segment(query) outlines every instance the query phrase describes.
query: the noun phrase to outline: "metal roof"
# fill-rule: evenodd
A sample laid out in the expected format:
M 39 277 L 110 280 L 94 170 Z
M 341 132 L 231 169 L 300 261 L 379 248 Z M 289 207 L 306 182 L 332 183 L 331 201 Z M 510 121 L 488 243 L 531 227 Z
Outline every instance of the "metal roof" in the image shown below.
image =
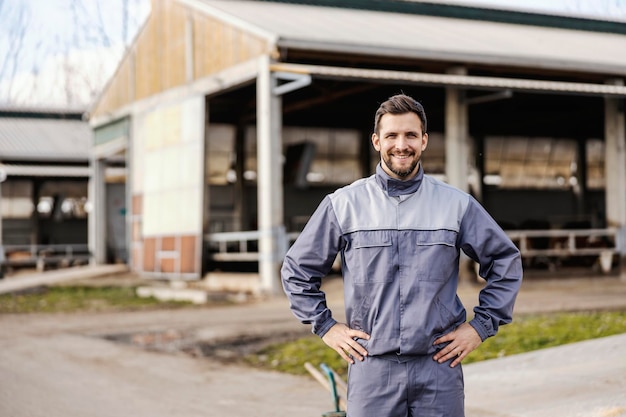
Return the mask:
M 93 134 L 88 122 L 80 120 L 30 117 L 0 117 L 0 161 L 70 161 L 85 162 L 89 160 L 89 155 Z
M 0 163 L 0 169 L 9 177 L 57 177 L 80 178 L 86 178 L 90 177 L 90 168 L 86 166 L 48 165 L 33 165 L 11 164 L 4 164 Z
M 579 13 L 560 10 L 556 7 L 540 9 L 531 2 L 527 4 L 509 5 L 501 3 L 489 3 L 482 0 L 459 1 L 454 0 L 309 0 L 254 0 L 279 3 L 305 4 L 321 6 L 415 14 L 501 22 L 508 23 L 529 24 L 535 26 L 543 26 L 626 34 L 625 18 L 617 16 L 607 16 L 596 13 Z
M 234 25 L 250 32 L 269 34 L 279 48 L 293 48 L 328 52 L 361 54 L 454 62 L 458 64 L 468 63 L 517 66 L 522 68 L 567 70 L 626 76 L 626 36 L 619 34 L 478 20 L 381 11 L 245 0 L 179 0 L 185 4 L 225 20 Z

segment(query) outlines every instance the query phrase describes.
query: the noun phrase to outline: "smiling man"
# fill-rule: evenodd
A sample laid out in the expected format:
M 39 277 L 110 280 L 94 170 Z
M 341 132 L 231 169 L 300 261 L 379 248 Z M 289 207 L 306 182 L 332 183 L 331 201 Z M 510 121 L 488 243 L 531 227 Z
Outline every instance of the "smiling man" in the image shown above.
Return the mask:
M 425 115 L 423 120 L 407 106 L 406 113 L 395 114 L 386 112 L 387 110 L 381 107 L 377 112 L 376 119 L 375 132 L 372 136 L 373 147 L 380 153 L 384 171 L 392 177 L 399 179 L 407 179 L 416 176 L 422 152 L 426 149 L 428 142 L 428 134 L 424 131 Z M 381 130 L 383 118 L 385 128 Z
M 286 256 L 281 271 L 284 288 L 295 316 L 304 323 L 312 324 L 312 330 L 349 363 L 348 394 L 348 417 L 464 417 L 464 388 L 461 361 L 484 340 L 496 334 L 499 326 L 511 322 L 514 302 L 520 287 L 522 276 L 521 258 L 518 250 L 503 231 L 475 199 L 463 192 L 424 174 L 420 160 L 428 145 L 427 120 L 423 106 L 411 97 L 400 94 L 392 97 L 380 105 L 376 113 L 372 143 L 382 159 L 374 175 L 357 181 L 325 197 Z M 460 250 L 480 264 L 480 274 L 487 282 L 479 297 L 479 305 L 474 308 L 474 317 L 467 323 L 465 309 L 457 295 Z M 324 293 L 320 290 L 322 278 L 328 274 L 338 252 L 342 257 L 342 270 L 347 323 L 337 323 L 327 306 Z

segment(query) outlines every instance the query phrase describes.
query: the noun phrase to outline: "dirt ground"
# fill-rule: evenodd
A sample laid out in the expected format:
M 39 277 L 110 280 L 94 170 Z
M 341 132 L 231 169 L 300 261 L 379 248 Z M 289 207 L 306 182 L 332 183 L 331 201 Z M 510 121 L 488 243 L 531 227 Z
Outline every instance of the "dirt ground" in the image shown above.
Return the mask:
M 192 309 L 125 313 L 0 315 L 0 417 L 68 417 L 143 416 L 147 417 L 240 416 L 319 416 L 332 409 L 331 395 L 309 376 L 299 377 L 245 367 L 232 360 L 260 343 L 306 334 L 310 331 L 292 317 L 285 297 L 250 299 L 242 303 Z M 465 366 L 467 417 L 490 416 L 569 417 L 573 416 L 626 417 L 626 335 L 612 337 Z M 529 279 L 525 281 L 516 306 L 516 314 L 570 310 L 626 309 L 626 282 L 616 277 L 578 277 L 571 279 Z M 342 282 L 332 278 L 324 284 L 331 308 L 339 320 L 343 319 Z M 466 283 L 458 291 L 468 309 L 474 305 L 480 286 Z M 113 277 L 89 280 L 94 285 L 116 283 L 126 286 L 135 282 L 133 275 L 117 275 Z

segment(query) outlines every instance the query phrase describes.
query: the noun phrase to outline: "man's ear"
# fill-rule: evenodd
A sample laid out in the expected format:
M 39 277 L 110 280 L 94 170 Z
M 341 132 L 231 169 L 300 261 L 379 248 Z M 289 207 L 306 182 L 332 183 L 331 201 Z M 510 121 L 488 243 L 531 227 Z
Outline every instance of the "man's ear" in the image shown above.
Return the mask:
M 375 150 L 378 152 L 380 152 L 381 148 L 380 147 L 380 141 L 378 136 L 375 132 L 374 134 L 373 132 L 371 140 Z
M 428 133 L 424 133 L 422 139 L 422 152 L 426 150 L 428 143 Z

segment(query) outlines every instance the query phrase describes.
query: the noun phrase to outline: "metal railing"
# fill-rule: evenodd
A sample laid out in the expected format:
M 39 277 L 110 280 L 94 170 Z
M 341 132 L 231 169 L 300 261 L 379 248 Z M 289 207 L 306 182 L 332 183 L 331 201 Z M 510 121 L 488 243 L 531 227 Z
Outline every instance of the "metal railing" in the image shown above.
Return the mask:
M 263 237 L 264 232 L 257 230 L 251 231 L 225 232 L 210 233 L 205 235 L 205 239 L 208 249 L 208 255 L 211 260 L 222 262 L 234 262 L 238 261 L 245 262 L 251 262 L 258 261 L 260 256 L 258 251 L 259 245 L 259 240 Z M 275 235 L 281 240 L 279 247 L 286 251 L 290 244 L 293 243 L 300 233 L 296 232 L 288 233 L 281 232 Z
M 560 257 L 575 256 L 598 256 L 609 253 L 614 254 L 620 253 L 621 244 L 619 230 L 614 228 L 605 229 L 523 230 L 508 231 L 507 234 L 520 250 L 522 257 L 527 258 L 542 256 Z M 209 258 L 215 261 L 259 261 L 258 242 L 262 235 L 260 231 L 225 232 L 206 234 L 205 238 L 209 248 Z M 285 240 L 284 244 L 286 249 L 299 236 L 298 232 L 282 234 Z
M 9 267 L 35 266 L 39 271 L 44 270 L 47 265 L 56 264 L 56 265 L 65 263 L 69 265 L 79 262 L 86 262 L 92 257 L 87 244 L 51 244 L 49 245 L 0 245 L 0 265 L 2 268 Z
M 507 233 L 520 250 L 522 257 L 547 256 L 554 256 L 558 257 L 569 256 L 589 256 L 600 255 L 608 252 L 615 253 L 619 253 L 619 234 L 617 229 L 611 228 L 605 229 L 574 229 L 552 230 L 530 230 L 508 231 Z
M 215 261 L 223 262 L 234 261 L 258 261 L 259 257 L 258 248 L 258 242 L 261 237 L 261 232 L 257 230 L 252 231 L 228 232 L 223 232 L 211 233 L 204 236 L 207 243 L 209 252 L 209 258 Z

